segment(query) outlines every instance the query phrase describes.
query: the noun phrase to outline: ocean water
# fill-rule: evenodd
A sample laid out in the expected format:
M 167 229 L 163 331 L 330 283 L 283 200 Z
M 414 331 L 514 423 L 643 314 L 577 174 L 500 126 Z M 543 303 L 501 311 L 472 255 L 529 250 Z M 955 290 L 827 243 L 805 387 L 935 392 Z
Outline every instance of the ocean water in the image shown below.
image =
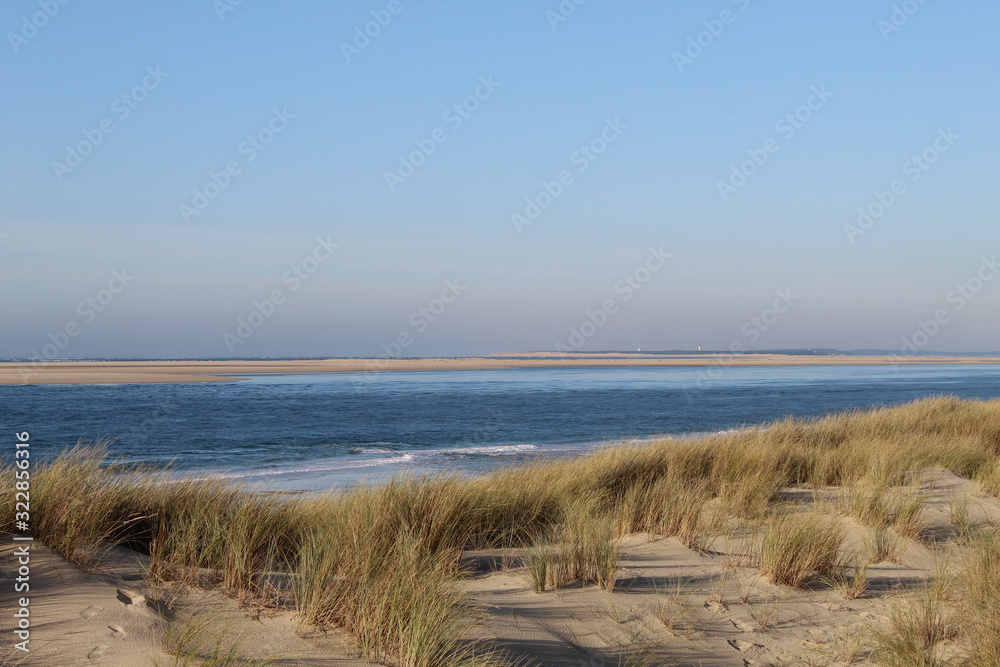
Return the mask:
M 274 489 L 322 489 L 404 473 L 451 472 L 474 473 L 540 456 L 582 453 L 609 442 L 718 431 L 766 422 L 789 416 L 817 416 L 840 410 L 904 403 L 923 396 L 947 394 L 971 398 L 1000 397 L 1000 366 L 925 366 L 731 367 L 689 368 L 519 369 L 482 371 L 386 372 L 256 376 L 248 380 L 205 384 L 0 386 L 0 426 L 5 432 L 30 431 L 35 455 L 52 455 L 78 441 L 110 440 L 111 453 L 125 462 L 174 467 L 178 474 L 226 477 Z

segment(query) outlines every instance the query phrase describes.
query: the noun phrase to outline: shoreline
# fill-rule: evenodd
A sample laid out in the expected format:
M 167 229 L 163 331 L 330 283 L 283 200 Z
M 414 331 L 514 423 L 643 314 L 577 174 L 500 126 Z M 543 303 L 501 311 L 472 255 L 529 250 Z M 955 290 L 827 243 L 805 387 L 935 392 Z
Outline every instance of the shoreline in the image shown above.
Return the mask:
M 919 357 L 830 355 L 826 356 L 763 354 L 717 355 L 677 355 L 647 356 L 616 353 L 591 357 L 570 356 L 553 353 L 529 353 L 518 357 L 483 357 L 392 359 L 388 358 L 303 360 L 165 361 L 80 361 L 0 362 L 0 385 L 67 384 L 122 384 L 228 382 L 245 380 L 247 375 L 276 374 L 351 373 L 398 371 L 490 370 L 525 368 L 756 367 L 801 366 L 908 365 L 1000 365 L 1000 357 L 967 357 L 933 356 Z

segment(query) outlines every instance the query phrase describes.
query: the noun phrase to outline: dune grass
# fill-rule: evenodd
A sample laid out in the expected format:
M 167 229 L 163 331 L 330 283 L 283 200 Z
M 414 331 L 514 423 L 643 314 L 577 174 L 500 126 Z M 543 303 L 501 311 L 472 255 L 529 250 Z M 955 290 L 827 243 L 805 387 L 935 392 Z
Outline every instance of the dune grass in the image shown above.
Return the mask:
M 105 541 L 122 541 L 142 530 L 142 526 L 153 517 L 137 502 L 142 493 L 153 487 L 144 478 L 129 475 L 115 476 L 108 473 L 103 466 L 107 458 L 107 445 L 99 444 L 93 447 L 76 446 L 66 451 L 50 463 L 35 469 L 31 479 L 30 497 L 32 522 L 31 534 L 68 560 L 86 569 L 90 566 L 95 547 Z M 0 491 L 0 501 L 5 513 L 3 521 L 8 522 L 14 517 L 14 495 Z M 14 527 L 8 523 L 2 529 L 9 532 Z M 13 478 L 13 471 L 9 468 L 3 472 Z
M 164 652 L 171 656 L 170 667 L 266 667 L 276 663 L 279 658 L 272 657 L 264 658 L 245 657 L 241 644 L 248 643 L 244 637 L 242 641 L 234 641 L 230 633 L 220 620 L 210 615 L 195 615 L 180 619 L 172 619 L 167 625 L 163 640 Z
M 365 657 L 410 667 L 497 665 L 501 658 L 460 638 L 475 616 L 458 589 L 463 550 L 487 548 L 528 548 L 530 577 L 536 589 L 578 581 L 613 589 L 618 571 L 616 538 L 634 531 L 675 538 L 692 549 L 707 550 L 720 517 L 764 527 L 756 564 L 775 582 L 795 586 L 835 570 L 841 533 L 834 518 L 788 510 L 780 492 L 791 485 L 850 488 L 848 512 L 867 525 L 909 537 L 919 534 L 922 499 L 916 491 L 892 491 L 912 483 L 914 471 L 940 466 L 979 483 L 986 493 L 1000 493 L 1000 401 L 965 401 L 942 396 L 892 408 L 839 414 L 812 420 L 791 419 L 717 435 L 608 448 L 588 457 L 542 461 L 470 479 L 454 477 L 404 478 L 380 486 L 318 496 L 278 497 L 212 480 L 167 483 L 162 475 L 109 470 L 104 449 L 78 447 L 32 469 L 32 534 L 65 557 L 84 566 L 94 546 L 114 542 L 151 554 L 151 578 L 222 586 L 241 599 L 294 608 L 303 625 L 338 625 L 353 633 Z M 981 624 L 1000 622 L 1000 590 L 988 568 L 997 551 L 981 547 L 971 572 L 985 587 L 973 606 Z M 0 489 L 0 530 L 12 531 L 14 495 Z
M 968 620 L 971 624 L 970 633 L 976 638 L 969 664 L 979 667 L 990 665 L 1000 665 L 1000 535 L 995 531 L 979 534 L 973 543 L 973 547 L 964 564 L 964 598 L 970 613 Z
M 900 537 L 887 527 L 881 526 L 873 529 L 864 536 L 865 555 L 869 564 L 875 564 L 887 561 L 899 563 L 905 546 Z
M 845 599 L 858 599 L 864 597 L 870 584 L 868 576 L 868 569 L 869 563 L 865 562 L 861 562 L 852 567 L 850 573 L 845 572 L 839 582 L 839 587 Z
M 761 547 L 759 567 L 773 582 L 799 588 L 814 576 L 828 576 L 837 569 L 840 547 L 844 537 L 844 531 L 833 518 L 817 513 L 804 514 L 790 514 L 774 520 L 767 525 Z
M 847 513 L 860 523 L 877 530 L 893 527 L 899 535 L 918 539 L 921 534 L 925 497 L 917 488 L 893 489 L 883 486 L 872 488 L 865 488 L 844 492 L 844 506 Z
M 672 582 L 665 582 L 662 592 L 654 583 L 655 594 L 651 601 L 651 605 L 655 618 L 674 636 L 685 633 L 689 639 L 694 628 L 688 622 L 689 617 L 693 614 L 695 605 L 687 600 L 686 583 L 678 578 Z
M 527 574 L 530 586 L 535 593 L 541 593 L 545 591 L 549 585 L 552 577 L 550 573 L 550 569 L 553 565 L 554 560 L 551 548 L 546 545 L 537 545 L 531 548 L 525 559 Z
M 951 664 L 942 654 L 940 643 L 953 639 L 960 634 L 959 623 L 954 614 L 935 593 L 936 587 L 931 585 L 914 600 L 899 601 L 891 611 L 889 629 L 876 635 L 876 654 L 879 664 L 895 667 L 928 667 Z

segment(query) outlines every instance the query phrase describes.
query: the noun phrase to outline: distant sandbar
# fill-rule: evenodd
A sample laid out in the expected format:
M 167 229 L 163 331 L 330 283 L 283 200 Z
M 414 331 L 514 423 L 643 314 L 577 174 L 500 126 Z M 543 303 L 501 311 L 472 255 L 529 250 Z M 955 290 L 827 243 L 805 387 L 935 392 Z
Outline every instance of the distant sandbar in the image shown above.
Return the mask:
M 0 363 L 0 385 L 35 384 L 96 384 L 206 382 L 233 381 L 254 374 L 291 374 L 390 371 L 485 370 L 521 368 L 700 367 L 771 366 L 884 365 L 889 364 L 911 365 L 948 364 L 989 365 L 1000 363 L 1000 357 L 890 356 L 744 354 L 736 355 L 649 355 L 618 353 L 594 355 L 565 355 L 557 353 L 512 353 L 504 356 L 454 358 L 285 360 L 183 361 L 56 361 Z

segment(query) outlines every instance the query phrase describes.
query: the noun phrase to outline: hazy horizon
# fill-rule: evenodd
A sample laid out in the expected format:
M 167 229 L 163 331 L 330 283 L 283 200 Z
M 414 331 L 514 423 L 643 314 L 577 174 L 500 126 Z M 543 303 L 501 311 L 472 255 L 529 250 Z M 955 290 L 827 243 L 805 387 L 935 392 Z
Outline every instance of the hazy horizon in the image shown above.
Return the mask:
M 1000 310 L 997 156 L 1000 49 L 993 34 L 1000 7 L 988 2 L 765 3 L 749 0 L 602 3 L 594 1 L 261 3 L 214 0 L 168 4 L 12 0 L 0 6 L 0 82 L 6 90 L 0 161 L 0 357 L 300 357 L 463 356 L 516 351 L 882 349 L 904 354 L 997 350 Z

